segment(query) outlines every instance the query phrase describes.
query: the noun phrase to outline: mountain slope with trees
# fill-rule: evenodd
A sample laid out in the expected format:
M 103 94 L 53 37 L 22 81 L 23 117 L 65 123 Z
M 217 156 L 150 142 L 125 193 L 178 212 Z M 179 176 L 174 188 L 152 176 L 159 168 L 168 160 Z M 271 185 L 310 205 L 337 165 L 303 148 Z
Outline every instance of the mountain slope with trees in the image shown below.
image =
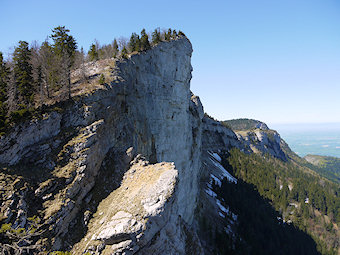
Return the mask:
M 218 199 L 228 206 L 229 210 L 238 216 L 238 221 L 234 229 L 234 236 L 228 249 L 216 243 L 221 253 L 230 254 L 329 254 L 337 255 L 340 250 L 340 187 L 338 183 L 325 178 L 309 164 L 290 150 L 287 144 L 282 140 L 277 142 L 285 154 L 284 158 L 276 157 L 275 153 L 270 154 L 266 152 L 266 144 L 251 153 L 234 148 L 217 152 L 221 159 L 221 163 L 226 170 L 238 179 L 237 184 L 224 179 L 221 185 L 215 182 L 212 189 L 217 195 Z M 227 122 L 227 127 L 232 127 L 248 134 L 263 128 L 262 133 L 271 131 L 267 126 L 258 121 L 246 119 L 239 119 Z M 258 139 L 246 139 L 252 148 L 258 143 Z M 319 165 L 323 162 L 318 158 Z M 334 166 L 336 161 L 332 160 Z
M 340 184 L 340 158 L 327 156 L 313 155 L 307 155 L 303 158 L 310 163 L 308 166 L 323 176 L 331 180 Z

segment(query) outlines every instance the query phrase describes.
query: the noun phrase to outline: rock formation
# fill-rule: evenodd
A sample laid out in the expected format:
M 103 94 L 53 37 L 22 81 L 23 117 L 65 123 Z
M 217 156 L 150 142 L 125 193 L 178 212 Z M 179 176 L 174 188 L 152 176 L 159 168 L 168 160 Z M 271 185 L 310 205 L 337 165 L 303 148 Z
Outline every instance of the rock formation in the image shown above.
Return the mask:
M 93 254 L 204 254 L 198 232 L 197 216 L 209 212 L 211 216 L 231 214 L 222 201 L 216 201 L 209 188 L 213 181 L 218 183 L 224 178 L 236 181 L 220 164 L 219 154 L 224 153 L 234 146 L 247 153 L 255 151 L 268 152 L 283 159 L 280 136 L 260 129 L 243 134 L 236 133 L 219 122 L 204 116 L 203 108 L 198 97 L 190 92 L 192 46 L 187 38 L 181 37 L 169 42 L 162 42 L 150 50 L 130 56 L 127 60 L 111 60 L 112 67 L 104 69 L 110 72 L 111 82 L 79 96 L 64 105 L 62 111 L 52 111 L 41 118 L 20 124 L 0 140 L 0 163 L 4 166 L 1 175 L 1 220 L 28 230 L 33 224 L 32 215 L 40 218 L 39 228 L 42 232 L 36 242 L 40 250 L 71 250 L 73 254 L 81 254 L 86 251 Z

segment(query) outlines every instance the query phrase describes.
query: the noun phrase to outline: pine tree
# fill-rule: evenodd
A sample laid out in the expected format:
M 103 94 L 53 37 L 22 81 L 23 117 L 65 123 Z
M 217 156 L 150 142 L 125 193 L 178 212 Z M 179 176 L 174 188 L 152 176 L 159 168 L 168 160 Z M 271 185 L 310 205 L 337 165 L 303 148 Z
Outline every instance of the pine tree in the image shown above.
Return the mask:
M 0 54 L 0 133 L 4 131 L 5 129 L 5 124 L 7 111 L 7 107 L 5 102 L 7 99 L 7 90 L 9 79 L 9 69 L 3 59 L 3 55 L 1 51 Z
M 9 78 L 9 69 L 4 61 L 2 52 L 0 52 L 0 102 L 5 102 L 7 99 L 7 89 Z
M 146 32 L 144 28 L 141 32 L 141 50 L 144 51 L 145 51 L 151 48 L 149 41 L 148 34 L 147 36 Z
M 176 30 L 173 30 L 172 37 L 172 39 L 176 39 L 178 35 L 177 34 Z
M 54 42 L 53 46 L 52 46 L 55 54 L 60 58 L 61 62 L 61 71 L 66 74 L 67 82 L 65 82 L 68 88 L 68 98 L 71 98 L 71 81 L 70 74 L 71 68 L 74 62 L 74 58 L 76 47 L 77 49 L 77 44 L 73 36 L 69 35 L 70 30 L 65 28 L 65 26 L 58 26 L 52 30 L 52 34 L 51 37 L 52 38 Z
M 161 43 L 161 39 L 159 29 L 155 29 L 153 33 L 152 34 L 152 44 L 155 45 L 159 43 L 160 41 Z
M 119 52 L 117 40 L 115 39 L 114 38 L 113 45 L 113 57 L 116 57 L 117 56 Z
M 14 66 L 14 76 L 15 82 L 19 95 L 19 102 L 25 104 L 26 108 L 33 104 L 33 97 L 34 93 L 33 86 L 32 67 L 30 63 L 30 59 L 31 53 L 28 46 L 28 43 L 24 41 L 19 41 L 19 46 L 15 48 L 13 56 Z
M 169 31 L 164 33 L 164 37 L 165 41 L 170 41 L 171 37 L 171 36 L 172 31 L 170 27 L 168 30 Z
M 179 29 L 178 36 L 182 36 L 186 37 L 186 35 L 180 30 Z
M 98 52 L 95 44 L 92 44 L 89 51 L 88 50 L 88 54 L 90 61 L 94 61 L 98 60 Z
M 128 45 L 130 52 L 139 51 L 141 47 L 140 47 L 141 42 L 139 37 L 136 33 L 132 33 L 131 37 L 130 38 L 129 44 Z
M 127 56 L 128 52 L 125 46 L 124 46 L 121 52 L 121 57 L 126 59 L 128 56 L 128 54 Z
M 52 88 L 56 88 L 60 82 L 59 83 L 60 78 L 58 74 L 58 61 L 56 56 L 54 55 L 53 50 L 51 46 L 48 42 L 49 41 L 44 41 L 46 42 L 43 42 L 39 50 L 39 54 L 41 58 L 42 77 L 42 81 L 44 90 L 46 90 L 47 97 L 50 98 L 51 96 L 51 92 Z

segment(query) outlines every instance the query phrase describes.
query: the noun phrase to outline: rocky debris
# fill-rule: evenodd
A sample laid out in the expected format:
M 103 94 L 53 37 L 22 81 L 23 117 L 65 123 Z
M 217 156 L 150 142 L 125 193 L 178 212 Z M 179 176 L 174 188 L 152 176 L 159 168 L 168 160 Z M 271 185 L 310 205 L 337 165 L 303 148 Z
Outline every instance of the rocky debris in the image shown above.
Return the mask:
M 161 162 L 163 163 L 152 164 L 142 159 L 140 154 L 133 160 L 130 168 L 125 174 L 121 186 L 110 194 L 107 198 L 102 201 L 88 226 L 88 230 L 87 234 L 80 243 L 76 244 L 74 252 L 79 254 L 81 250 L 88 250 L 93 246 L 105 245 L 105 252 L 110 251 L 109 254 L 115 254 L 115 252 L 136 252 L 148 243 L 169 221 L 170 214 L 169 210 L 176 198 L 174 194 L 177 183 L 178 173 L 173 163 Z
M 91 78 L 97 76 L 99 76 L 103 71 L 104 70 L 109 70 L 110 66 L 109 66 L 113 60 L 111 59 L 104 59 L 106 60 L 94 61 L 83 64 L 83 66 L 76 70 L 71 73 L 71 78 L 74 79 L 78 78 L 82 76 L 82 72 L 86 74 L 86 76 L 90 77 Z

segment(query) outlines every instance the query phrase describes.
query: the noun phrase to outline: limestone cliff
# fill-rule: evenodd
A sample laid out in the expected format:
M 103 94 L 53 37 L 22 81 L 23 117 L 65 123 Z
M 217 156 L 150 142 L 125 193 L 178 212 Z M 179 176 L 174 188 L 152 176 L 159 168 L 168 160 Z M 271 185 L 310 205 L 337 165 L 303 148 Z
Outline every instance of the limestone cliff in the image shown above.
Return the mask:
M 280 136 L 258 129 L 244 134 L 236 133 L 219 122 L 204 116 L 203 108 L 198 97 L 190 92 L 192 45 L 186 37 L 179 37 L 173 41 L 160 43 L 150 50 L 130 56 L 125 60 L 112 59 L 105 62 L 105 69 L 94 63 L 88 65 L 88 75 L 94 76 L 104 72 L 111 82 L 78 93 L 70 102 L 65 102 L 61 110 L 51 111 L 40 118 L 18 125 L 8 134 L 0 138 L 0 162 L 3 168 L 0 174 L 1 202 L 0 220 L 3 224 L 10 223 L 12 229 L 22 228 L 25 234 L 34 229 L 36 236 L 27 237 L 26 243 L 34 243 L 38 251 L 71 250 L 74 255 L 87 252 L 94 254 L 203 254 L 202 242 L 205 236 L 199 231 L 199 219 L 202 214 L 208 215 L 217 227 L 220 220 L 229 215 L 232 220 L 228 223 L 230 227 L 237 218 L 223 202 L 216 200 L 210 186 L 226 178 L 230 181 L 237 182 L 222 166 L 220 155 L 235 147 L 247 153 L 256 151 L 268 152 L 283 159 L 285 155 L 281 148 Z M 204 242 L 203 248 L 209 253 L 209 247 Z
M 195 205 L 197 199 L 201 146 L 201 120 L 203 116 L 203 109 L 198 98 L 192 95 L 189 89 L 192 69 L 190 60 L 192 52 L 192 47 L 188 39 L 182 37 L 170 42 L 162 43 L 148 51 L 130 56 L 128 60 L 113 60 L 112 67 L 109 71 L 111 82 L 88 93 L 77 97 L 63 108 L 63 112 L 52 112 L 42 118 L 18 125 L 10 134 L 1 138 L 0 149 L 0 161 L 5 167 L 1 174 L 3 183 L 20 182 L 22 192 L 16 189 L 2 193 L 2 219 L 6 222 L 16 223 L 25 228 L 30 227 L 29 217 L 35 215 L 42 219 L 41 227 L 44 231 L 40 241 L 42 249 L 69 249 L 73 246 L 80 248 L 73 250 L 80 254 L 84 250 L 111 253 L 118 251 L 124 252 L 150 252 L 164 254 L 168 250 L 177 250 L 179 254 L 185 252 L 185 241 L 193 221 Z M 98 215 L 109 217 L 100 231 L 97 229 Z M 129 164 L 137 154 L 145 158 L 148 163 Z M 97 232 L 96 237 L 91 237 L 95 242 L 90 245 L 86 233 Z M 114 197 L 122 197 L 131 196 L 120 206 Z M 26 203 L 26 210 L 19 210 L 19 197 Z M 120 221 L 116 228 L 109 230 L 116 221 Z M 85 226 L 77 226 L 85 223 L 78 219 L 87 218 Z M 137 178 L 139 185 L 135 184 L 130 178 Z M 173 162 L 173 165 L 167 163 L 157 164 L 157 162 Z M 77 231 L 70 236 L 71 228 Z M 162 245 L 165 238 L 168 245 Z

